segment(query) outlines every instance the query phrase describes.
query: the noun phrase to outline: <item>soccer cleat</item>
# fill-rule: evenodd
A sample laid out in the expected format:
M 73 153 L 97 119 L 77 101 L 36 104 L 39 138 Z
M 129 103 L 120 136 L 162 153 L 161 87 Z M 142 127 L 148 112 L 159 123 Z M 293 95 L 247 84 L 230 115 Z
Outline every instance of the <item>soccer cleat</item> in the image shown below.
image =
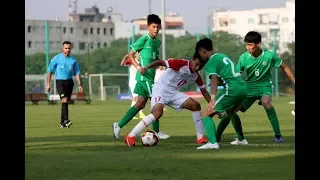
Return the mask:
M 145 114 L 141 113 L 139 116 L 140 119 L 142 119 L 146 117 Z
M 135 137 L 133 137 L 135 136 L 131 137 L 127 135 L 129 134 L 125 135 L 124 140 L 124 142 L 127 146 L 128 144 L 128 148 L 129 147 L 135 146 Z
M 140 119 L 134 116 L 132 119 L 133 120 Z
M 219 145 L 220 144 L 216 143 L 213 144 L 209 142 L 199 147 L 196 148 L 201 150 L 202 149 L 219 149 Z
M 204 144 L 208 143 L 208 141 L 206 137 L 204 135 L 203 137 L 199 139 L 197 137 L 196 139 L 196 143 L 199 144 Z
M 121 130 L 121 128 L 119 127 L 117 122 L 114 122 L 112 125 L 114 139 L 119 139 L 119 135 Z
M 163 133 L 161 132 L 156 133 L 158 134 L 159 139 L 166 139 L 170 138 L 170 136 Z
M 284 141 L 283 137 L 279 136 L 281 137 L 275 137 L 274 141 L 276 142 L 274 143 L 283 143 Z
M 229 143 L 232 145 L 248 145 L 248 141 L 245 139 L 244 139 L 240 141 L 239 142 L 238 138 L 235 138 L 235 140 Z
M 60 123 L 60 128 L 67 128 L 65 124 L 64 123 Z
M 295 115 L 295 110 L 291 111 L 291 113 L 294 117 Z
M 72 124 L 73 123 L 69 120 L 65 120 L 64 123 L 67 128 L 69 128 Z

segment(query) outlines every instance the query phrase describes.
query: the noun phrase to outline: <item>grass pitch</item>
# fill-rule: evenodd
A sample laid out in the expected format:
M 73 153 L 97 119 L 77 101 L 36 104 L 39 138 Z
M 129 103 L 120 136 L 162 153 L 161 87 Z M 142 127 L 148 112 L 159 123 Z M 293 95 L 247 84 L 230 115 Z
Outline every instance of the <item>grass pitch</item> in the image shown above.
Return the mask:
M 135 148 L 126 147 L 122 139 L 124 134 L 130 131 L 139 120 L 133 120 L 121 130 L 121 140 L 113 140 L 111 125 L 113 121 L 119 121 L 130 105 L 130 101 L 121 101 L 95 102 L 91 105 L 85 105 L 81 102 L 69 106 L 70 115 L 73 125 L 68 129 L 59 128 L 61 104 L 50 106 L 44 104 L 36 106 L 26 104 L 26 141 L 25 145 L 26 173 L 26 180 L 150 180 L 195 180 L 199 179 L 254 180 L 294 180 L 294 118 L 291 114 L 292 107 L 289 103 L 294 97 L 282 97 L 273 99 L 273 103 L 277 111 L 285 143 L 277 144 L 273 143 L 273 131 L 262 106 L 255 104 L 245 113 L 239 113 L 246 138 L 250 145 L 246 146 L 234 146 L 229 144 L 236 136 L 231 123 L 227 128 L 222 138 L 222 143 L 219 150 L 196 150 L 198 146 L 195 142 L 195 130 L 190 112 L 186 110 L 178 113 L 168 107 L 160 121 L 160 129 L 172 137 L 167 140 L 160 140 L 159 146 L 151 147 L 142 147 L 138 139 Z M 149 107 L 149 102 L 144 111 L 147 115 Z M 205 101 L 201 99 L 201 104 L 206 107 Z M 219 121 L 216 117 L 214 120 L 217 126 Z

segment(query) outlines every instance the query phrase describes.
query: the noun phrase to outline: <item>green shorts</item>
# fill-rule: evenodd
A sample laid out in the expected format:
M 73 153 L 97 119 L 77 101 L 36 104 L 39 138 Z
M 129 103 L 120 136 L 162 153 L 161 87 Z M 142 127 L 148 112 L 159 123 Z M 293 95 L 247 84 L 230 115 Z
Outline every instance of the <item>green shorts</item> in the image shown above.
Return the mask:
M 215 108 L 216 111 L 222 113 L 226 111 L 228 109 L 237 108 L 246 97 L 247 93 L 247 89 L 245 87 L 241 88 L 242 87 L 236 89 L 238 90 L 235 92 L 228 92 L 224 89 L 220 91 L 216 97 L 216 101 Z
M 241 104 L 242 108 L 241 111 L 244 112 L 251 107 L 253 103 L 255 103 L 256 100 L 260 100 L 262 96 L 272 96 L 272 92 L 273 88 L 272 86 L 252 87 L 251 88 L 248 84 L 248 89 L 247 96 L 243 101 Z
M 147 98 L 151 97 L 153 84 L 154 84 L 154 81 L 139 81 L 137 80 L 134 90 L 134 93 L 138 94 L 139 96 Z

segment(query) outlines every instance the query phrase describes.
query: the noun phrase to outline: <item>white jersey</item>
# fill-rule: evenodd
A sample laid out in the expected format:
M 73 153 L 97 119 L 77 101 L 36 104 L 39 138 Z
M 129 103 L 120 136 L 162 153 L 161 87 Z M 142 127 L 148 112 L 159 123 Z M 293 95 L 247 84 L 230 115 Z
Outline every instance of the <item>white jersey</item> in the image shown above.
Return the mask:
M 182 87 L 188 84 L 195 82 L 198 86 L 200 88 L 201 88 L 205 87 L 202 79 L 199 73 L 197 72 L 192 73 L 190 70 L 190 61 L 188 60 L 177 60 L 171 59 L 165 61 L 167 67 L 168 67 L 155 83 L 154 87 L 160 88 L 163 90 L 167 91 L 178 90 Z
M 155 74 L 154 82 L 156 82 L 164 72 L 166 70 L 164 69 L 160 70 L 160 68 L 157 68 Z

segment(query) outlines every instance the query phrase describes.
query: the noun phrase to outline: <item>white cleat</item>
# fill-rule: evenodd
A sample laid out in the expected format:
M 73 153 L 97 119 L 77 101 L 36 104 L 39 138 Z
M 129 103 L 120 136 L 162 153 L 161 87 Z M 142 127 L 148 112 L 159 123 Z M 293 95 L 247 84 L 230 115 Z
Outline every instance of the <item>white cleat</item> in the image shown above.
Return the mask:
M 291 111 L 291 113 L 294 117 L 295 115 L 295 110 Z
M 161 132 L 159 132 L 158 135 L 159 139 L 166 139 L 170 138 L 170 136 L 165 134 Z
M 121 128 L 119 127 L 117 122 L 114 122 L 112 125 L 114 139 L 119 139 L 119 135 L 121 130 Z
M 229 143 L 232 145 L 248 145 L 248 141 L 245 139 L 244 139 L 241 141 L 238 140 L 238 138 L 235 138 L 235 140 Z
M 220 144 L 216 143 L 213 144 L 209 142 L 199 147 L 196 148 L 201 150 L 202 149 L 219 149 L 219 145 Z

